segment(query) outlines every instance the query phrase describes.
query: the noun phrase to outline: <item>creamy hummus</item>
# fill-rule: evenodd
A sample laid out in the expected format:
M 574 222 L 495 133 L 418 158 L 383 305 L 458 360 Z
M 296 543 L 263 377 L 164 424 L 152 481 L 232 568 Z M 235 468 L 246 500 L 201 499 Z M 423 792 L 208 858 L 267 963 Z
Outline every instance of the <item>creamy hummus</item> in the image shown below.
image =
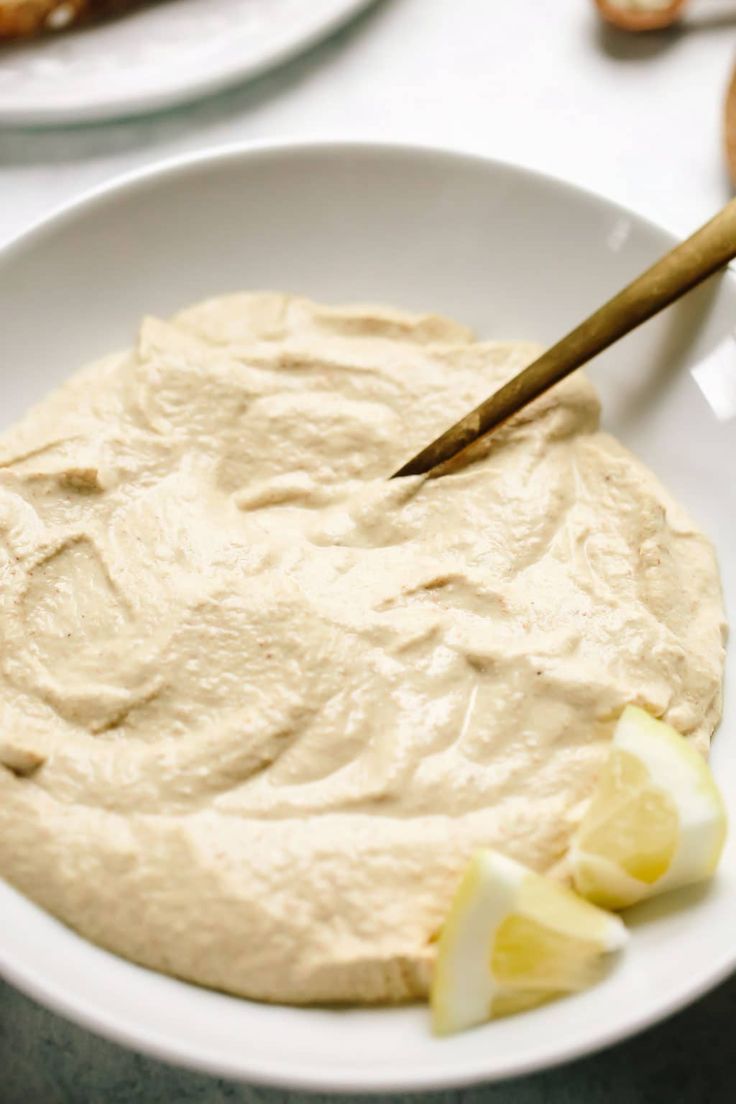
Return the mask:
M 467 329 L 444 319 L 370 307 L 335 309 L 276 294 L 227 296 L 186 310 L 171 322 L 146 319 L 133 352 L 107 358 L 73 378 L 0 439 L 0 875 L 91 940 L 145 965 L 237 994 L 277 1001 L 395 1001 L 425 995 L 435 933 L 468 856 L 480 845 L 491 845 L 541 871 L 557 868 L 590 796 L 615 720 L 626 702 L 637 702 L 690 736 L 704 752 L 719 717 L 724 630 L 719 582 L 712 547 L 647 469 L 598 427 L 599 402 L 581 374 L 537 402 L 496 437 L 486 457 L 443 479 L 386 480 L 389 472 L 533 357 L 530 344 L 475 342 Z

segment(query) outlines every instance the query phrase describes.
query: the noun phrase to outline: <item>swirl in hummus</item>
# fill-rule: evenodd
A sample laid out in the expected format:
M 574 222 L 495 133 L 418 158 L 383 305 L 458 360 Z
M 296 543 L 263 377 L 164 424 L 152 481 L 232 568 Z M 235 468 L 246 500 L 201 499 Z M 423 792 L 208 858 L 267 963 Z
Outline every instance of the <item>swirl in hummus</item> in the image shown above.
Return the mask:
M 720 713 L 724 626 L 718 574 L 711 545 L 645 467 L 598 426 L 599 406 L 592 387 L 580 373 L 538 401 L 497 435 L 484 458 L 439 480 L 386 480 L 387 473 L 534 357 L 533 345 L 475 341 L 466 328 L 442 318 L 371 307 L 329 308 L 280 294 L 239 294 L 196 305 L 168 322 L 145 319 L 134 352 L 109 357 L 76 375 L 0 439 L 0 875 L 90 939 L 139 963 L 236 994 L 275 1001 L 398 1001 L 426 995 L 434 935 L 470 854 L 489 845 L 541 871 L 557 870 L 596 781 L 615 719 L 629 700 L 663 716 L 705 751 Z

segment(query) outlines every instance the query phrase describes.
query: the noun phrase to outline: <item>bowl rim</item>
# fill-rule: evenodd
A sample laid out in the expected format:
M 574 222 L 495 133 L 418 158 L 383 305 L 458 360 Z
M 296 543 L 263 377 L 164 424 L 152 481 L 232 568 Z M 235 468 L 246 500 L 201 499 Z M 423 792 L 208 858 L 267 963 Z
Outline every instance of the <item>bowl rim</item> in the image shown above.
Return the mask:
M 244 159 L 322 154 L 373 155 L 431 159 L 484 168 L 511 176 L 521 175 L 575 197 L 577 201 L 607 206 L 613 214 L 631 219 L 674 244 L 681 239 L 676 229 L 658 222 L 614 199 L 556 174 L 507 159 L 445 145 L 396 139 L 377 140 L 349 138 L 339 134 L 313 138 L 287 135 L 273 139 L 247 139 L 219 143 L 200 149 L 170 154 L 118 173 L 103 181 L 85 188 L 69 200 L 62 201 L 0 244 L 0 258 L 4 263 L 17 247 L 25 247 L 48 232 L 63 226 L 83 209 L 95 209 L 113 195 L 135 190 L 154 180 L 162 180 L 195 170 L 207 162 L 219 166 Z M 726 267 L 736 274 L 736 259 Z
M 496 1062 L 496 1069 L 489 1071 L 483 1055 L 461 1072 L 431 1068 L 425 1071 L 415 1068 L 400 1078 L 382 1071 L 356 1071 L 346 1067 L 293 1066 L 286 1072 L 273 1061 L 259 1062 L 257 1055 L 248 1055 L 248 1070 L 239 1061 L 202 1052 L 194 1054 L 189 1046 L 139 1030 L 131 1018 L 124 1019 L 46 980 L 30 966 L 17 967 L 5 958 L 0 940 L 0 977 L 52 1012 L 108 1040 L 162 1062 L 234 1081 L 293 1091 L 340 1093 L 431 1092 L 500 1081 L 550 1069 L 612 1046 L 668 1018 L 700 998 L 736 971 L 736 944 L 694 979 L 684 972 L 682 984 L 659 1007 L 632 1013 L 627 1023 L 604 1026 L 562 1045 L 540 1040 L 532 1057 Z M 608 197 L 554 175 L 505 160 L 437 145 L 396 141 L 352 140 L 337 136 L 311 140 L 302 138 L 227 143 L 203 150 L 176 154 L 115 176 L 60 205 L 0 246 L 0 266 L 12 262 L 15 255 L 117 197 L 198 171 L 205 164 L 220 167 L 246 160 L 323 156 L 367 156 L 433 160 L 532 180 L 545 188 L 557 189 L 578 203 L 594 204 L 660 237 L 666 248 L 679 240 L 674 232 Z M 93 951 L 115 959 L 119 958 L 84 940 Z M 728 265 L 729 281 L 736 292 L 733 268 Z M 14 888 L 0 879 L 3 886 L 16 895 Z

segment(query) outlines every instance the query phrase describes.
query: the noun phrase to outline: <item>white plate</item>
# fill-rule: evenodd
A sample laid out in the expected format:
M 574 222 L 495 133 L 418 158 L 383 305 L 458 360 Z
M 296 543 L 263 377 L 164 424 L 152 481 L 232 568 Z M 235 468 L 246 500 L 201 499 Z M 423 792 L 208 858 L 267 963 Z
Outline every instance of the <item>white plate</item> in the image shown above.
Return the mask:
M 517 168 L 447 153 L 386 147 L 324 145 L 240 150 L 165 165 L 98 192 L 53 218 L 0 254 L 0 420 L 8 422 L 81 363 L 131 341 L 137 320 L 145 311 L 165 313 L 201 297 L 238 288 L 286 288 L 329 301 L 376 300 L 448 312 L 488 335 L 552 340 L 671 244 L 670 235 L 594 195 Z M 377 1091 L 444 1088 L 531 1071 L 618 1040 L 680 1007 L 722 979 L 736 964 L 736 832 L 714 886 L 644 910 L 623 959 L 601 985 L 577 996 L 445 1041 L 430 1037 L 425 1008 L 337 1011 L 267 1007 L 208 992 L 138 968 L 89 945 L 0 883 L 0 973 L 43 1003 L 100 1033 L 164 1059 L 236 1078 L 314 1090 Z M 728 332 L 736 315 L 736 284 L 727 276 L 629 338 L 595 368 L 608 423 L 651 464 L 716 539 L 731 607 L 736 595 L 736 422 L 718 422 L 687 370 Z M 715 768 L 736 820 L 736 697 L 732 694 L 714 752 Z M 736 370 L 734 350 L 721 354 L 725 375 Z
M 71 123 L 148 112 L 216 91 L 267 69 L 310 45 L 366 6 L 368 0 L 160 0 L 153 4 L 104 22 L 27 42 L 0 47 L 0 123 L 18 125 Z

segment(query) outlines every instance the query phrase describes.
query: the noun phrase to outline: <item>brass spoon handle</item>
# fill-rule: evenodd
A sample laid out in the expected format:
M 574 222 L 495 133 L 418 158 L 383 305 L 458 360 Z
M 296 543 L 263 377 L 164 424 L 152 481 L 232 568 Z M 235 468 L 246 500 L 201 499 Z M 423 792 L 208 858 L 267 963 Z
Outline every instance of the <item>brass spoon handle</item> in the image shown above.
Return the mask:
M 443 464 L 516 413 L 557 383 L 716 272 L 736 256 L 736 199 L 733 199 L 712 219 L 685 241 L 674 248 L 536 360 L 405 464 L 393 477 L 421 474 Z

